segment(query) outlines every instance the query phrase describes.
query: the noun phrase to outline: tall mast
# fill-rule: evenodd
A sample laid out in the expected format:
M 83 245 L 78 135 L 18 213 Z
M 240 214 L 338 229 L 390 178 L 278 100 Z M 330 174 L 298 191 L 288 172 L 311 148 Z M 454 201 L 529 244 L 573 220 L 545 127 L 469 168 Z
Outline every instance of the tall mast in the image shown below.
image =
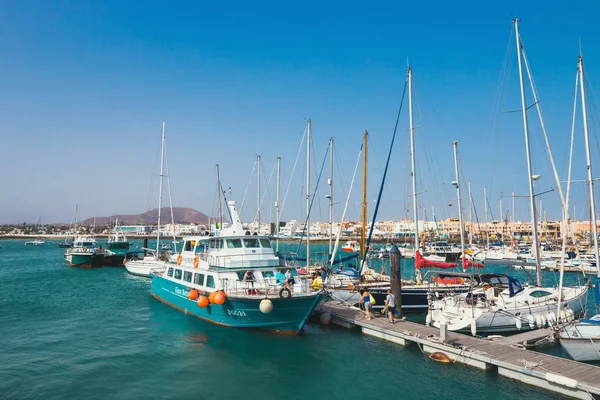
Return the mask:
M 411 152 L 411 169 L 412 189 L 413 211 L 413 215 L 415 226 L 414 237 L 415 253 L 419 248 L 419 239 L 418 216 L 417 196 L 416 187 L 416 163 L 415 144 L 414 135 L 413 114 L 412 91 L 412 70 L 409 66 L 407 69 L 408 89 L 409 111 L 409 124 Z
M 157 233 L 156 254 L 157 259 L 159 255 L 160 241 L 160 228 L 161 216 L 162 200 L 163 184 L 164 162 L 165 133 L 165 119 L 162 122 L 161 148 L 161 158 L 159 184 L 159 192 L 158 215 L 158 226 Z
M 261 158 L 260 154 L 258 155 L 257 156 L 257 234 L 260 234 L 261 211 L 260 206 L 261 208 L 261 201 L 260 197 L 261 193 Z
M 364 260 L 365 252 L 366 237 L 367 223 L 367 146 L 368 132 L 365 130 L 363 138 L 363 146 L 364 150 L 363 157 L 363 180 L 362 203 L 362 207 L 361 226 L 362 224 L 361 235 L 360 250 L 361 260 Z
M 452 143 L 454 152 L 455 172 L 456 179 L 455 184 L 457 192 L 458 207 L 458 211 L 460 228 L 461 250 L 461 256 L 463 263 L 463 267 L 464 269 L 465 249 L 465 242 L 463 226 L 462 211 L 461 199 L 460 186 L 459 174 L 458 163 L 458 152 L 457 147 L 458 141 L 453 141 Z
M 578 66 L 580 77 L 583 122 L 586 150 L 586 158 L 588 178 L 588 182 L 590 201 L 590 205 L 592 225 L 592 230 L 594 241 L 594 251 L 597 269 L 597 276 L 600 277 L 600 262 L 598 248 L 598 233 L 596 221 L 595 203 L 594 186 L 591 161 L 587 117 L 586 98 L 585 94 L 584 75 L 582 54 L 580 56 L 578 62 Z
M 219 217 L 218 221 L 219 225 L 218 229 L 221 231 L 223 226 L 223 216 L 222 207 L 221 192 L 220 175 L 219 170 L 219 166 L 220 165 L 216 164 L 216 183 L 217 187 L 218 205 L 218 211 Z
M 504 236 L 504 231 L 505 227 L 504 222 L 503 203 L 503 195 L 501 191 L 500 196 L 500 201 L 499 199 L 500 208 L 500 212 L 498 220 L 498 223 L 500 227 L 500 240 L 503 244 Z
M 279 244 L 280 222 L 280 171 L 281 157 L 277 157 L 277 190 L 275 208 L 276 206 L 276 225 L 275 229 L 276 237 L 276 252 L 280 251 L 279 250 Z
M 469 222 L 470 226 L 469 231 L 469 243 L 472 247 L 473 228 L 472 211 L 472 203 L 471 186 L 469 181 L 468 184 L 468 190 L 469 202 L 468 200 L 469 206 Z
M 487 215 L 487 199 L 486 188 L 484 185 L 483 189 L 484 199 L 484 210 L 483 223 L 485 231 L 484 237 L 482 237 L 483 242 L 484 246 L 486 246 L 487 248 L 488 242 L 488 236 Z
M 511 246 L 514 242 L 515 220 L 515 198 L 514 189 L 511 193 L 512 199 L 511 198 L 512 205 L 511 203 L 512 213 L 512 219 L 511 238 Z
M 527 111 L 522 64 L 522 46 L 519 31 L 518 19 L 514 19 L 516 43 L 518 55 L 518 61 L 520 89 L 521 94 L 522 112 L 526 151 L 530 200 L 533 242 L 532 246 L 532 250 L 536 260 L 536 271 L 537 285 L 541 287 L 542 281 L 542 274 L 540 264 L 540 258 L 538 244 L 537 217 L 534 193 L 534 177 L 532 173 L 532 167 L 530 150 Z M 540 178 L 537 175 L 535 179 Z
M 311 195 L 310 178 L 310 155 L 311 133 L 311 120 L 309 119 L 307 123 L 307 134 L 306 157 L 307 155 L 306 164 L 306 210 L 307 214 L 305 231 L 306 231 L 307 248 L 306 253 L 307 271 L 309 271 L 310 265 L 310 199 Z
M 328 181 L 329 189 L 329 248 L 329 255 L 333 254 L 332 253 L 332 242 L 333 220 L 333 145 L 334 139 L 330 137 L 329 144 L 329 148 L 330 176 Z

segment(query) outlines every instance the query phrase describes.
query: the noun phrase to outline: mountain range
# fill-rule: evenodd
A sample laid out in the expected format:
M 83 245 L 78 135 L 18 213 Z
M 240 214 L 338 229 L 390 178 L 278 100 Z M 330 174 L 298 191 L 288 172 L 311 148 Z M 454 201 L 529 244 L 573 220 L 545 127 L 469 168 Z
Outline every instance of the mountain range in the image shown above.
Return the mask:
M 109 217 L 95 217 L 95 224 L 99 226 L 114 223 L 117 218 L 120 225 L 156 225 L 158 216 L 158 208 L 141 214 L 133 215 L 113 215 Z M 175 224 L 207 224 L 209 217 L 199 211 L 189 208 L 173 207 L 173 215 Z M 170 223 L 171 219 L 170 208 L 164 206 L 161 210 L 161 225 Z M 91 226 L 94 222 L 94 217 L 83 220 L 82 224 Z

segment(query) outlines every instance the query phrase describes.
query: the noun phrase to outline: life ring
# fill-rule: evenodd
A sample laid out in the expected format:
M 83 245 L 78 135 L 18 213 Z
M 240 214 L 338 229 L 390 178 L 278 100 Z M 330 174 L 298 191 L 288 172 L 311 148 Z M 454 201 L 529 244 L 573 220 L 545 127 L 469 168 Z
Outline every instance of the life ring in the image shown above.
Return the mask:
M 284 300 L 291 298 L 291 291 L 287 288 L 282 288 L 279 292 L 279 297 Z
M 199 264 L 199 258 L 197 255 L 194 259 L 193 264 L 194 268 L 198 268 Z
M 182 263 L 182 256 L 180 253 L 177 259 L 177 265 L 181 265 Z

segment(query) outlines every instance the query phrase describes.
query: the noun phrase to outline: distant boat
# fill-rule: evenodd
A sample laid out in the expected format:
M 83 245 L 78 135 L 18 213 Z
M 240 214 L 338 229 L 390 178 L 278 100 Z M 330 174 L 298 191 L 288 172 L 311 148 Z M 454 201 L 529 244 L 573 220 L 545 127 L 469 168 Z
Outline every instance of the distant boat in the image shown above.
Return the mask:
M 46 243 L 38 237 L 37 236 L 35 240 L 25 242 L 25 245 L 31 245 L 36 246 L 45 245 Z M 39 230 L 41 219 L 41 215 L 36 225 L 36 230 L 39 234 Z
M 112 266 L 123 266 L 127 259 L 127 255 L 129 254 L 130 244 L 127 238 L 123 233 L 119 231 L 118 218 L 115 222 L 113 233 L 108 239 L 107 245 L 107 249 L 105 252 L 105 257 L 104 264 Z
M 36 239 L 31 241 L 25 242 L 25 245 L 31 245 L 36 246 L 45 245 L 46 243 L 45 241 L 38 239 Z
M 61 248 L 71 248 L 72 246 L 72 242 L 68 242 L 66 239 L 64 243 L 58 243 L 58 247 Z

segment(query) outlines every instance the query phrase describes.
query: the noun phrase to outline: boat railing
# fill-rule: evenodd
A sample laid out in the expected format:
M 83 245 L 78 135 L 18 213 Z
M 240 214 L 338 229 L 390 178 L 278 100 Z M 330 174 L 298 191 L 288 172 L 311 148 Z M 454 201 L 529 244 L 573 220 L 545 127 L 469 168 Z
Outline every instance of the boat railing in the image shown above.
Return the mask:
M 292 296 L 302 294 L 307 294 L 313 292 L 310 279 L 296 276 L 294 278 L 295 284 L 287 284 L 280 279 L 273 278 L 250 280 L 243 281 L 225 278 L 221 280 L 223 289 L 228 295 L 266 297 L 275 297 L 288 298 L 285 296 Z M 289 293 L 285 290 L 288 289 Z
M 150 274 L 152 275 L 161 276 L 164 274 L 167 268 L 168 267 L 158 267 L 150 270 Z
M 231 254 L 227 255 L 205 254 L 204 255 L 198 254 L 198 257 L 208 262 L 210 266 L 227 267 L 232 267 L 251 268 L 267 266 L 279 266 L 279 259 L 271 253 L 254 253 L 250 254 Z

